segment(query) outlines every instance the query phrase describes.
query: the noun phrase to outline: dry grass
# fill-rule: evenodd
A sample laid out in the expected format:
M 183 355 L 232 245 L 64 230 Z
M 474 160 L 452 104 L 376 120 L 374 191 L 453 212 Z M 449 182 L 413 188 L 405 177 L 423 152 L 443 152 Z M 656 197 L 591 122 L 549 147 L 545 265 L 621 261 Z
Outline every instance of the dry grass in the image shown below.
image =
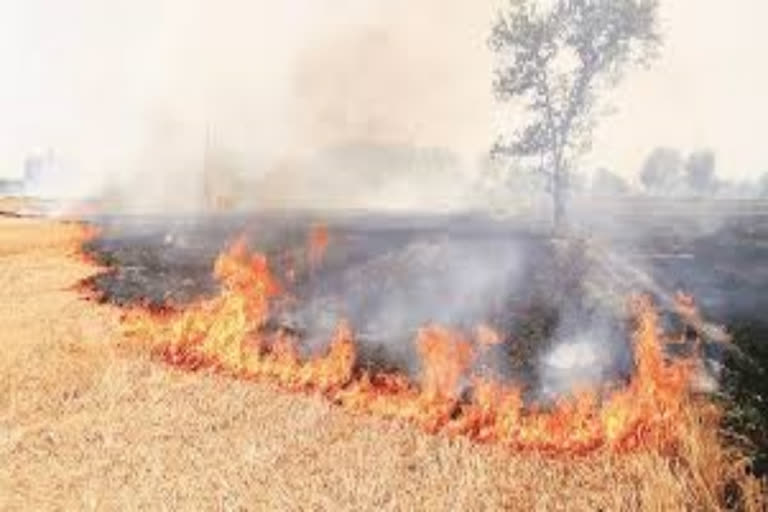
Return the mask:
M 408 426 L 344 413 L 318 397 L 289 395 L 264 385 L 236 381 L 217 376 L 180 373 L 152 362 L 140 348 L 122 346 L 118 337 L 119 311 L 80 300 L 71 286 L 94 270 L 70 256 L 78 228 L 43 221 L 0 219 L 0 325 L 0 461 L 0 510 L 88 509 L 295 510 L 638 510 L 719 509 L 724 478 L 735 477 L 754 500 L 760 499 L 758 483 L 743 476 L 729 453 L 721 448 L 713 429 L 703 424 L 677 461 L 651 454 L 620 456 L 605 453 L 574 461 L 508 454 L 496 448 L 471 445 L 465 441 L 425 435 Z

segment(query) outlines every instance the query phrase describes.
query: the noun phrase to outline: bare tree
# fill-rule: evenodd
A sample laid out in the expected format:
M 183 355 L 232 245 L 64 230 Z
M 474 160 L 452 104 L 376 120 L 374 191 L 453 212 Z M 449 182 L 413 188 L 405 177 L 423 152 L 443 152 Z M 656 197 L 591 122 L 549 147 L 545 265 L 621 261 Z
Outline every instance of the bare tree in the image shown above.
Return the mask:
M 494 81 L 494 90 L 501 101 L 520 102 L 525 112 L 525 125 L 513 134 L 503 134 L 493 147 L 493 154 L 526 160 L 529 168 L 545 175 L 553 201 L 555 229 L 562 229 L 565 219 L 565 200 L 571 172 L 578 158 L 590 147 L 592 131 L 596 120 L 596 104 L 600 92 L 617 84 L 627 64 L 648 63 L 655 55 L 661 39 L 656 31 L 658 0 L 509 0 L 508 5 L 500 12 L 489 42 L 499 58 Z

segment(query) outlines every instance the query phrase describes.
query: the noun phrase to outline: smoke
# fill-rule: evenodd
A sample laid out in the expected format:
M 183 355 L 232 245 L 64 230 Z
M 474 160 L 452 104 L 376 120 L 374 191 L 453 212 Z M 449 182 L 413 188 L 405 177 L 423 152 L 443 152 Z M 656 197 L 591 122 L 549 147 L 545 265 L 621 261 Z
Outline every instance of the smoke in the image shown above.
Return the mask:
M 551 399 L 576 390 L 594 389 L 606 382 L 615 381 L 620 375 L 628 373 L 631 362 L 625 338 L 626 334 L 595 326 L 590 326 L 572 337 L 556 342 L 553 348 L 543 356 L 539 366 L 540 388 L 538 392 L 544 399 Z M 617 350 L 618 343 L 625 345 L 624 350 Z
M 407 242 L 399 247 L 382 245 L 381 253 L 370 247 L 371 256 L 358 262 L 341 266 L 338 270 L 326 269 L 314 278 L 309 296 L 304 297 L 299 310 L 283 321 L 295 325 L 308 334 L 307 346 L 312 350 L 323 349 L 340 319 L 348 319 L 359 334 L 364 355 L 377 359 L 384 359 L 413 373 L 419 360 L 413 342 L 419 329 L 430 324 L 446 325 L 469 332 L 481 324 L 491 325 L 504 309 L 507 299 L 521 287 L 524 262 L 520 245 L 510 240 L 487 238 L 460 238 L 444 235 Z
M 14 126 L 2 127 L 13 136 L 1 150 L 10 157 L 3 167 L 19 169 L 30 152 L 53 152 L 59 177 L 51 177 L 51 188 L 64 181 L 81 183 L 80 195 L 105 199 L 106 206 L 124 211 L 199 211 L 209 206 L 211 195 L 231 195 L 234 206 L 281 205 L 270 188 L 276 180 L 289 185 L 299 206 L 340 206 L 337 201 L 305 196 L 314 189 L 315 174 L 333 174 L 334 169 L 322 162 L 333 148 L 376 145 L 396 152 L 426 148 L 449 148 L 460 156 L 482 153 L 490 142 L 490 59 L 484 46 L 490 15 L 488 2 L 341 1 L 291 0 L 284 2 L 229 0 L 218 2 L 168 0 L 161 2 L 112 2 L 109 7 L 78 1 L 54 7 L 33 1 L 11 13 L 24 29 L 13 34 L 20 54 L 28 58 L 15 67 L 19 86 Z M 428 188 L 415 186 L 408 191 L 413 205 Z M 406 166 L 392 171 L 404 175 L 418 170 Z M 443 184 L 455 181 L 456 172 L 448 172 Z M 475 171 L 459 163 L 461 176 Z M 355 195 L 377 192 L 358 188 Z M 365 167 L 354 170 L 364 177 Z
M 229 0 L 218 2 L 167 0 L 159 3 L 142 0 L 99 6 L 87 1 L 52 7 L 32 0 L 19 24 L 30 34 L 15 34 L 28 45 L 29 62 L 16 65 L 20 83 L 35 86 L 14 92 L 29 111 L 15 113 L 25 122 L 12 127 L 14 147 L 52 149 L 55 160 L 39 186 L 53 194 L 76 182 L 76 194 L 101 199 L 108 209 L 123 212 L 204 212 L 214 208 L 358 208 L 447 209 L 477 202 L 470 187 L 479 165 L 477 155 L 486 152 L 492 138 L 491 59 L 485 46 L 492 2 L 376 0 L 370 2 L 294 0 L 280 2 Z M 363 336 L 411 339 L 415 329 L 429 321 L 466 326 L 485 320 L 503 298 L 521 292 L 520 254 L 529 252 L 507 242 L 448 239 L 415 242 L 394 252 L 385 247 L 372 259 L 347 266 L 326 286 L 321 282 L 296 319 L 322 337 L 338 317 L 350 316 Z M 613 353 L 616 337 L 611 324 L 578 311 L 560 318 L 553 351 L 542 358 L 544 388 L 560 389 L 567 382 L 587 380 L 617 367 Z M 387 346 L 394 352 L 412 344 L 398 340 Z

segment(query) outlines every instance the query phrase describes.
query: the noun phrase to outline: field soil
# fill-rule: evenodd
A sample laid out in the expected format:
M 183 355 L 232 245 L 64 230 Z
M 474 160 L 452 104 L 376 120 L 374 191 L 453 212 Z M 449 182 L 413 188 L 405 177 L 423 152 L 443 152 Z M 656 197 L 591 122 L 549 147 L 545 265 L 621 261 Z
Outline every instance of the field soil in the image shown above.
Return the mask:
M 79 256 L 82 226 L 40 219 L 0 217 L 0 461 L 0 510 L 167 510 L 647 510 L 716 509 L 723 505 L 707 467 L 719 461 L 714 433 L 703 433 L 698 452 L 681 463 L 650 452 L 621 456 L 603 452 L 579 459 L 552 459 L 530 454 L 511 454 L 497 447 L 473 445 L 467 441 L 427 435 L 410 426 L 343 412 L 319 397 L 286 394 L 266 384 L 237 381 L 220 376 L 178 372 L 152 360 L 140 347 L 131 346 L 120 336 L 120 309 L 85 300 L 76 284 L 100 270 Z

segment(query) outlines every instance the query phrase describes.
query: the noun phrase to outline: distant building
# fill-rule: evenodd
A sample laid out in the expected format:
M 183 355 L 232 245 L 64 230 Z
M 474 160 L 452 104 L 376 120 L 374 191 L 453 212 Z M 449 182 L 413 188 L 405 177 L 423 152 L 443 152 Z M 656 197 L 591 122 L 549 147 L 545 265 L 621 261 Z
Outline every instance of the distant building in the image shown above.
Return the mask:
M 23 180 L 25 183 L 32 184 L 40 183 L 43 179 L 47 168 L 50 167 L 54 160 L 52 152 L 50 151 L 43 154 L 36 154 L 26 157 L 24 164 L 24 169 Z
M 68 167 L 62 163 L 61 159 L 51 149 L 47 151 L 33 154 L 25 159 L 23 171 L 23 195 L 45 199 L 82 199 L 88 196 L 88 191 L 93 192 L 97 186 L 93 176 L 84 173 L 75 168 Z
M 55 156 L 52 150 L 42 152 L 38 152 L 31 155 L 26 158 L 23 165 L 23 190 L 25 195 L 41 197 L 44 196 L 58 196 L 58 185 L 61 179 Z

